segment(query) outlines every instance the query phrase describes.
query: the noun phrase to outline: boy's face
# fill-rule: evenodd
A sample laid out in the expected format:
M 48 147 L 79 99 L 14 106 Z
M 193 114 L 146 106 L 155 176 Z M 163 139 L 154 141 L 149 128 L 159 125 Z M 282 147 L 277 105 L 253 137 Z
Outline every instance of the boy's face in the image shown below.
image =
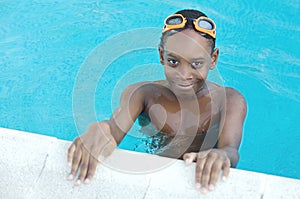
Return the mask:
M 167 37 L 163 48 L 159 46 L 160 58 L 160 62 L 164 65 L 166 78 L 170 85 L 173 92 L 177 94 L 194 94 L 200 90 L 203 87 L 208 74 L 208 71 L 215 68 L 218 56 L 218 48 L 212 54 L 211 50 L 212 50 L 210 43 L 202 36 L 198 33 L 193 30 L 187 29 Z

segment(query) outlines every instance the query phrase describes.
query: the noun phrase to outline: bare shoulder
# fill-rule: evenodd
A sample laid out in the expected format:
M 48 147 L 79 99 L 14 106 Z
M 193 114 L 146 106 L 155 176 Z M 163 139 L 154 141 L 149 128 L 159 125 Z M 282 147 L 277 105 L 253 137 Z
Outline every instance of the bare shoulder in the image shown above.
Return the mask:
M 166 83 L 167 84 L 165 80 L 159 80 L 157 81 L 150 81 L 140 82 L 132 84 L 127 87 L 126 88 L 123 92 L 122 96 L 133 95 L 144 95 L 150 92 L 156 92 L 162 88 L 166 87 Z
M 218 103 L 221 110 L 225 110 L 225 108 L 228 110 L 233 110 L 238 111 L 238 109 L 246 111 L 247 109 L 247 105 L 245 97 L 237 90 L 231 87 L 225 87 L 220 85 L 213 82 L 207 81 L 206 84 L 210 94 L 215 102 L 217 102 L 217 105 Z
M 237 90 L 231 87 L 224 87 L 227 98 L 228 99 L 235 100 L 233 99 L 245 100 L 244 96 Z
M 143 86 L 148 84 L 151 82 L 138 82 L 133 84 L 132 84 L 126 87 L 126 90 L 125 88 L 124 92 L 128 92 L 139 89 L 139 88 L 143 88 Z
M 237 90 L 233 88 L 229 87 L 224 87 L 226 96 L 226 101 L 227 109 L 232 109 L 239 110 L 245 112 L 247 111 L 247 103 L 245 97 Z
M 144 96 L 142 90 L 143 92 L 143 86 L 148 83 L 146 82 L 137 82 L 139 83 L 135 83 L 128 86 L 123 90 L 120 101 L 122 105 L 122 102 L 128 102 L 128 100 L 133 99 L 135 99 L 141 102 L 143 101 Z

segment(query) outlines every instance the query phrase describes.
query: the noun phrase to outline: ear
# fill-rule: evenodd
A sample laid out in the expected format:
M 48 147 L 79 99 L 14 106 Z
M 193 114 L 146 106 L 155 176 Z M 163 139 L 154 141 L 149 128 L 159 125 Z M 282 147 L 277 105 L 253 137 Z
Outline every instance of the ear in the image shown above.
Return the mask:
M 164 64 L 164 51 L 162 46 L 160 45 L 159 44 L 158 49 L 160 58 L 160 62 L 163 66 Z
M 213 70 L 216 66 L 219 54 L 219 50 L 217 47 L 212 54 L 211 58 L 211 62 L 210 69 Z

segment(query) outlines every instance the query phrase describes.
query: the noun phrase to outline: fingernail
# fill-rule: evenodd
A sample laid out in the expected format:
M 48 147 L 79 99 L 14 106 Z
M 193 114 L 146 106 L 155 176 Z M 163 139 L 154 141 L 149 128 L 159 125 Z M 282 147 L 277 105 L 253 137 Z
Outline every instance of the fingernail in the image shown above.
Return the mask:
M 215 186 L 212 184 L 209 185 L 209 190 L 212 191 L 215 189 Z
M 71 165 L 71 162 L 68 162 L 69 167 L 71 167 L 72 163 Z
M 91 183 L 90 182 L 90 179 L 85 179 L 84 183 L 87 184 Z
M 81 184 L 81 181 L 79 180 L 77 180 L 75 184 L 77 186 Z
M 195 185 L 197 189 L 200 189 L 201 187 L 200 183 L 196 183 Z
M 200 191 L 204 194 L 205 194 L 209 191 L 205 188 L 201 188 Z
M 223 176 L 222 179 L 224 182 L 227 181 L 227 177 Z
M 67 179 L 68 180 L 73 180 L 74 176 L 71 174 L 70 174 Z

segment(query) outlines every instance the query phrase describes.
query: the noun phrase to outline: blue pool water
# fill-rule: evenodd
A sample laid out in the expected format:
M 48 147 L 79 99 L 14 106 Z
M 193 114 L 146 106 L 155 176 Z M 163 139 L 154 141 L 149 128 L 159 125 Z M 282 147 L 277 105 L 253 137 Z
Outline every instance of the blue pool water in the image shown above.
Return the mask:
M 245 2 L 232 0 L 222 2 L 213 0 L 209 1 L 173 0 L 160 1 L 156 0 L 148 1 L 137 0 L 126 3 L 120 0 L 94 1 L 36 1 L 21 1 L 1 0 L 0 5 L 0 127 L 15 129 L 47 135 L 67 140 L 72 140 L 84 131 L 89 123 L 108 118 L 118 103 L 120 92 L 128 84 L 139 81 L 160 79 L 164 78 L 158 59 L 157 46 L 159 39 L 159 30 L 165 17 L 183 8 L 195 8 L 203 11 L 217 23 L 217 47 L 221 50 L 217 69 L 224 85 L 234 87 L 243 93 L 249 106 L 240 152 L 241 157 L 238 168 L 300 179 L 300 155 L 298 146 L 300 142 L 299 120 L 300 102 L 300 40 L 299 1 L 295 0 L 275 2 L 270 0 Z M 139 145 L 143 140 L 132 139 L 139 135 L 137 124 L 133 129 L 121 147 L 140 150 Z M 100 76 L 94 76 L 91 70 L 85 80 L 82 69 L 92 63 L 107 63 L 94 68 L 103 69 Z M 94 112 L 89 109 L 90 105 L 94 108 Z M 119 48 L 122 52 L 114 54 Z M 126 40 L 119 37 L 126 35 Z

